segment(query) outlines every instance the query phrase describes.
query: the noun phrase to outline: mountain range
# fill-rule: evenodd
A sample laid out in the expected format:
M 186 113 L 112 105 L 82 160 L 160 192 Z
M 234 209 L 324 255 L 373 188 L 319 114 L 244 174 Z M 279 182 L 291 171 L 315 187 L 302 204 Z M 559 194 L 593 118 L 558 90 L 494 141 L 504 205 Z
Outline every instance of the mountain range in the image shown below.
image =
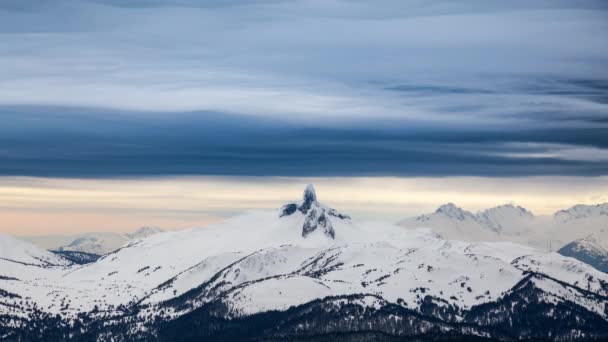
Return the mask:
M 576 259 L 511 242 L 472 242 L 448 239 L 426 228 L 405 229 L 396 225 L 355 221 L 348 216 L 319 202 L 313 187 L 308 185 L 301 200 L 288 203 L 274 211 L 251 211 L 218 224 L 200 229 L 163 232 L 135 240 L 91 263 L 80 265 L 26 242 L 0 234 L 0 336 L 3 340 L 154 341 L 202 340 L 209 341 L 258 340 L 356 341 L 395 340 L 406 338 L 482 340 L 544 339 L 549 340 L 608 339 L 608 275 Z M 510 212 L 494 211 L 485 215 L 473 215 L 448 206 L 420 221 L 427 223 L 449 218 L 462 222 L 482 222 L 497 234 L 517 234 L 499 218 L 517 219 Z M 530 213 L 515 208 L 526 221 Z M 466 232 L 468 223 L 460 228 Z
M 570 242 L 593 235 L 599 245 L 608 248 L 608 203 L 593 205 L 576 205 L 568 209 L 561 210 L 550 216 L 537 216 L 525 208 L 511 204 L 503 205 L 473 213 L 450 203 L 439 207 L 435 212 L 402 220 L 397 223 L 401 226 L 414 229 L 424 227 L 429 228 L 446 238 L 468 241 L 511 241 L 546 250 L 559 248 Z

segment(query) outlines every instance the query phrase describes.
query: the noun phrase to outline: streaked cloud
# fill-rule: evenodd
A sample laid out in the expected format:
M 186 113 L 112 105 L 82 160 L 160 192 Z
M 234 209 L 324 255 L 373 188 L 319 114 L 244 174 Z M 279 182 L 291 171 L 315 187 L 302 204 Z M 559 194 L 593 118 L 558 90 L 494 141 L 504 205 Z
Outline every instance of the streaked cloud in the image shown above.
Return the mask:
M 7 1 L 0 3 L 0 151 L 2 176 L 95 177 L 185 175 L 352 176 L 454 176 L 607 175 L 608 163 L 592 154 L 608 149 L 608 49 L 604 37 L 608 29 L 608 9 L 604 1 L 510 1 L 473 1 L 462 3 L 447 1 L 279 1 L 101 0 Z
M 607 12 L 601 2 L 590 2 L 577 6 L 564 2 L 513 3 L 509 7 L 494 1 L 457 4 L 450 2 L 387 1 L 381 4 L 356 1 L 237 1 L 204 3 L 185 1 L 135 1 L 126 6 L 122 1 L 57 1 L 51 5 L 29 0 L 0 8 L 0 30 L 3 42 L 0 52 L 0 104 L 15 104 L 96 107 L 148 111 L 219 111 L 315 122 L 322 119 L 335 124 L 352 117 L 463 121 L 474 124 L 519 116 L 540 111 L 563 111 L 582 117 L 606 112 L 605 101 L 597 104 L 591 97 L 598 92 L 605 98 L 606 90 L 589 86 L 606 80 L 608 50 L 601 35 L 608 29 Z
M 601 163 L 608 162 L 608 149 L 604 148 L 588 147 L 583 147 L 574 145 L 562 144 L 538 143 L 509 143 L 505 146 L 513 150 L 502 152 L 497 155 L 511 158 L 524 159 L 555 159 L 575 161 L 581 161 Z
M 94 178 L 178 175 L 292 176 L 497 176 L 556 175 L 597 176 L 608 173 L 606 159 L 594 157 L 594 152 L 608 149 L 608 136 L 605 129 L 592 127 L 488 127 L 394 120 L 377 121 L 373 119 L 350 122 L 342 127 L 321 124 L 308 124 L 215 112 L 175 112 L 171 113 L 115 111 L 86 108 L 0 106 L 0 120 L 4 123 L 0 128 L 0 171 L 1 175 Z M 586 153 L 576 158 L 577 151 Z

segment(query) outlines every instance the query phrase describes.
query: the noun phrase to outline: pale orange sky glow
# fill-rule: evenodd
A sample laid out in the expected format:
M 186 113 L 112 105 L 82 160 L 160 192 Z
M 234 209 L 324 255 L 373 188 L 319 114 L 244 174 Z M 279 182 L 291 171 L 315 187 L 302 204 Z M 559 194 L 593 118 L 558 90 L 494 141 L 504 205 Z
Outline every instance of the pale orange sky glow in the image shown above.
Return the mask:
M 305 184 L 314 183 L 321 201 L 350 214 L 355 218 L 391 221 L 433 211 L 441 204 L 451 202 L 472 211 L 506 203 L 512 203 L 526 207 L 536 214 L 550 214 L 578 203 L 589 204 L 608 202 L 608 177 L 544 177 L 498 178 L 463 177 L 433 178 L 307 178 L 255 177 L 204 177 L 200 176 L 127 179 L 63 179 L 16 177 L 0 177 L 0 231 L 17 235 L 71 234 L 95 231 L 132 231 L 142 226 L 157 226 L 167 230 L 202 226 L 219 221 L 248 209 L 274 209 L 288 201 L 298 199 Z

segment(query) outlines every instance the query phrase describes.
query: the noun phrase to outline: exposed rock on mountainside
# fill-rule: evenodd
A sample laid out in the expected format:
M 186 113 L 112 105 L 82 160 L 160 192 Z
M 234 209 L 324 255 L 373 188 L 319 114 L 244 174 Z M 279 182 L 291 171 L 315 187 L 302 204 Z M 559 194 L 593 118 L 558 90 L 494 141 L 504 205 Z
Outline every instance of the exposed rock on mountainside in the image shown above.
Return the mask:
M 288 216 L 300 213 L 305 216 L 305 219 L 302 228 L 302 237 L 306 237 L 318 229 L 322 230 L 323 234 L 331 239 L 335 238 L 335 233 L 329 215 L 341 220 L 350 220 L 349 216 L 338 213 L 336 210 L 323 206 L 317 202 L 316 192 L 313 185 L 309 184 L 305 188 L 302 201 L 298 203 L 290 203 L 283 206 L 280 212 L 280 217 Z

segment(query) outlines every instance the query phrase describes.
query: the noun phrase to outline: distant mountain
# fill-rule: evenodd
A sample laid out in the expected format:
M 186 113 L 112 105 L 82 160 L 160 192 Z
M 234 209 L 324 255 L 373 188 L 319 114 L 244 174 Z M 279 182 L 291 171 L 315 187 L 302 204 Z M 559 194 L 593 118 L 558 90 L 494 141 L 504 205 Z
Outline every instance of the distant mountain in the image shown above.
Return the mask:
M 499 206 L 481 211 L 475 214 L 471 212 L 458 207 L 452 203 L 448 203 L 439 207 L 434 213 L 422 215 L 412 218 L 404 219 L 397 224 L 409 228 L 427 227 L 432 229 L 446 238 L 453 239 L 459 239 L 467 241 L 500 241 L 505 239 L 501 235 L 515 235 L 528 230 L 535 220 L 535 216 L 529 211 L 524 208 L 508 204 Z
M 561 210 L 550 216 L 536 216 L 528 210 L 522 207 L 509 204 L 498 206 L 480 211 L 475 214 L 458 207 L 452 203 L 448 203 L 439 207 L 434 213 L 417 216 L 399 221 L 398 225 L 411 229 L 424 227 L 429 228 L 447 238 L 468 241 L 512 241 L 547 250 L 554 246 L 561 246 L 572 241 L 577 240 L 589 235 L 593 235 L 599 244 L 608 249 L 608 204 L 588 205 L 577 205 L 565 210 Z
M 498 233 L 502 233 L 506 234 L 521 231 L 521 227 L 527 227 L 535 220 L 535 216 L 528 210 L 520 206 L 515 206 L 511 204 L 507 204 L 487 209 L 478 213 L 476 216 L 477 221 L 487 228 Z
M 588 237 L 574 241 L 564 246 L 558 250 L 558 253 L 565 256 L 574 258 L 580 261 L 590 265 L 603 272 L 608 273 L 608 251 L 599 245 L 595 238 L 592 236 L 588 236 Z
M 593 205 L 576 205 L 568 209 L 558 211 L 551 217 L 546 229 L 542 232 L 548 235 L 557 237 L 561 243 L 556 246 L 563 245 L 572 241 L 584 238 L 588 236 L 592 236 L 596 243 L 605 249 L 608 249 L 608 203 Z
M 32 255 L 48 258 L 50 253 L 29 244 L 14 245 L 13 259 L 0 259 L 0 335 L 5 340 L 144 341 L 200 340 L 206 341 L 277 340 L 323 341 L 420 340 L 606 340 L 608 336 L 608 275 L 575 259 L 509 242 L 467 242 L 445 239 L 427 229 L 405 229 L 392 225 L 358 222 L 319 202 L 313 187 L 308 186 L 301 200 L 288 203 L 274 211 L 251 211 L 218 224 L 199 229 L 166 232 L 135 240 L 89 264 L 77 265 L 29 264 Z M 431 220 L 445 219 L 449 222 L 477 222 L 481 218 L 448 205 L 432 215 Z M 503 232 L 511 228 L 501 225 Z M 510 217 L 502 214 L 490 217 Z
M 98 255 L 102 255 L 113 251 L 121 247 L 130 241 L 143 238 L 162 232 L 162 229 L 154 227 L 142 227 L 131 233 L 97 232 L 80 234 L 73 236 L 39 236 L 23 237 L 22 239 L 32 242 L 46 249 L 62 252 L 81 252 Z
M 448 203 L 439 207 L 435 212 L 436 216 L 442 216 L 460 221 L 475 221 L 475 216 L 470 212 L 462 209 L 456 206 L 452 203 Z M 421 217 L 426 217 L 428 220 L 428 216 L 424 215 Z
M 78 237 L 66 245 L 54 249 L 55 251 L 66 252 L 81 252 L 90 253 L 98 255 L 102 255 L 116 249 L 125 244 L 128 240 L 124 235 L 109 233 L 90 233 Z
M 608 220 L 608 203 L 602 203 L 604 204 L 590 205 L 581 205 L 583 204 L 576 205 L 568 209 L 558 211 L 553 216 L 556 221 L 562 222 L 566 222 L 576 220 L 595 219 L 600 218 Z

